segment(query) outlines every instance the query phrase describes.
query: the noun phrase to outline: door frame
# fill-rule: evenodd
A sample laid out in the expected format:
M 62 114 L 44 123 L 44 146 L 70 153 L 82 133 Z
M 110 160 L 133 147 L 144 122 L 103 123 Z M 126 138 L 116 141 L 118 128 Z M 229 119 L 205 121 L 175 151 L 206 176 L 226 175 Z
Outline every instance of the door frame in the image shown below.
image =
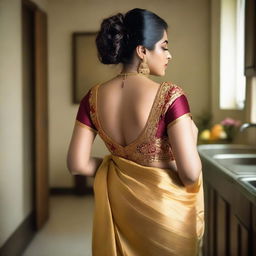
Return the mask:
M 34 195 L 33 210 L 35 213 L 35 226 L 37 230 L 41 228 L 49 218 L 49 154 L 48 131 L 48 67 L 47 62 L 48 58 L 47 53 L 47 14 L 43 11 L 35 4 L 29 0 L 22 0 L 22 7 L 28 8 L 33 12 L 34 16 L 34 68 L 32 71 L 34 74 L 34 87 L 35 95 L 34 93 L 35 113 L 34 119 L 35 121 L 34 125 L 35 143 L 34 151 L 35 159 L 35 164 L 33 184 Z

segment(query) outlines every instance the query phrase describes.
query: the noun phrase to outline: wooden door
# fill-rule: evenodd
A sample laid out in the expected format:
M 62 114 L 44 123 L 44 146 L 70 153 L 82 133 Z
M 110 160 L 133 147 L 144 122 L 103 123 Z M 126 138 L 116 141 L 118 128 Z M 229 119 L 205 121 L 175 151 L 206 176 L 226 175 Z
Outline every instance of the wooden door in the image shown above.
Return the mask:
M 48 170 L 48 108 L 47 104 L 48 100 L 47 93 L 47 17 L 44 12 L 37 8 L 35 11 L 35 123 L 36 131 L 35 135 L 36 151 L 35 157 L 36 161 L 35 186 L 35 191 L 36 223 L 37 229 L 41 228 L 48 218 L 49 216 L 49 193 Z

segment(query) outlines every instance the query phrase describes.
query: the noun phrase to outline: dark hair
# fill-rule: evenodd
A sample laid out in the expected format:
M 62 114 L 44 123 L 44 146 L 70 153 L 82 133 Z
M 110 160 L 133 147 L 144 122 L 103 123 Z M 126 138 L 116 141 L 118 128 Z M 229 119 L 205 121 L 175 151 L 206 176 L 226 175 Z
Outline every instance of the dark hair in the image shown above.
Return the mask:
M 153 50 L 156 44 L 163 36 L 165 30 L 167 30 L 168 26 L 164 20 L 154 13 L 144 9 L 136 8 L 129 11 L 124 15 L 121 13 L 109 17 L 103 20 L 99 31 L 96 37 L 96 44 L 98 52 L 98 59 L 104 64 L 117 64 L 121 63 L 126 64 L 130 63 L 135 49 L 138 45 L 142 45 L 149 50 Z

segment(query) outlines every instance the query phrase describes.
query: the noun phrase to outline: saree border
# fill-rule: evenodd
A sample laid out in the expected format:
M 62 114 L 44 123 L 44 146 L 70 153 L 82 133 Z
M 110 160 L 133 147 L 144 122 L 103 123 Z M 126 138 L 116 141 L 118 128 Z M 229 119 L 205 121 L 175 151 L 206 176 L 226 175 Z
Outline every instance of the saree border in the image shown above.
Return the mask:
M 190 112 L 186 113 L 185 113 L 174 120 L 169 123 L 168 123 L 167 128 L 168 130 L 168 128 L 176 123 L 182 119 L 188 116 L 192 119 L 192 116 Z

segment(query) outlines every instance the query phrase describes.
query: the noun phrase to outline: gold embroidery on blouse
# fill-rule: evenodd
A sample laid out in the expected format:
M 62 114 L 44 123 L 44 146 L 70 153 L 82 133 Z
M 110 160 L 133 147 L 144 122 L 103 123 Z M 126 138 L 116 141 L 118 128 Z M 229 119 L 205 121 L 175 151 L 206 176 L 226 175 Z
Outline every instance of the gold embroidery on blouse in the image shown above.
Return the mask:
M 91 127 L 77 120 L 76 121 L 75 123 L 82 127 L 86 128 L 94 132 L 95 133 L 97 133 L 97 131 Z
M 97 91 L 100 84 L 95 85 L 91 89 L 89 98 L 90 108 L 90 115 L 93 123 L 97 129 L 100 136 L 103 140 L 106 146 L 112 154 L 117 155 L 136 162 L 140 164 L 146 164 L 154 161 L 169 160 L 173 160 L 174 158 L 172 152 L 171 147 L 168 140 L 168 136 L 164 136 L 160 138 L 156 138 L 156 134 L 160 118 L 164 116 L 168 108 L 173 102 L 176 98 L 185 93 L 180 87 L 170 82 L 161 83 L 156 95 L 150 112 L 146 123 L 142 131 L 136 139 L 128 145 L 124 146 L 121 145 L 112 140 L 104 131 L 101 126 L 97 113 Z

